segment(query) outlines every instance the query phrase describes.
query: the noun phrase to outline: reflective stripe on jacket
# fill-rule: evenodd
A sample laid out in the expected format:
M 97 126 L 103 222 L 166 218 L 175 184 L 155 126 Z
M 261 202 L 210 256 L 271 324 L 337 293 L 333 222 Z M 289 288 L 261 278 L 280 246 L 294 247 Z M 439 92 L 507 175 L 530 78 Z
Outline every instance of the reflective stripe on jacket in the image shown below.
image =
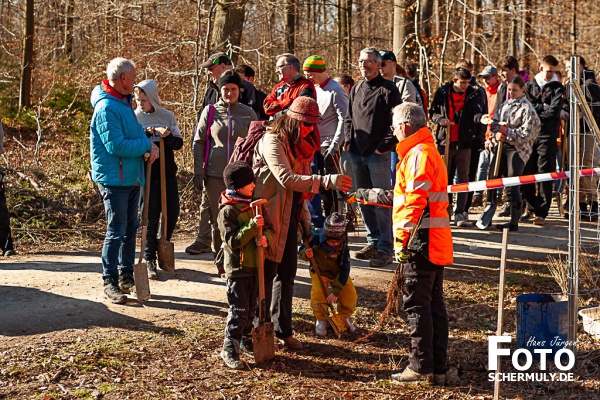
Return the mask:
M 427 127 L 423 127 L 414 134 L 405 139 L 397 145 L 396 149 L 400 161 L 396 171 L 396 185 L 394 189 L 393 224 L 395 247 L 407 246 L 410 233 L 416 226 L 422 214 L 424 214 L 419 230 L 410 244 L 409 248 L 420 253 L 429 259 L 431 263 L 438 265 L 448 265 L 453 263 L 453 249 L 450 225 L 447 210 L 448 204 L 446 167 L 434 143 L 432 134 Z

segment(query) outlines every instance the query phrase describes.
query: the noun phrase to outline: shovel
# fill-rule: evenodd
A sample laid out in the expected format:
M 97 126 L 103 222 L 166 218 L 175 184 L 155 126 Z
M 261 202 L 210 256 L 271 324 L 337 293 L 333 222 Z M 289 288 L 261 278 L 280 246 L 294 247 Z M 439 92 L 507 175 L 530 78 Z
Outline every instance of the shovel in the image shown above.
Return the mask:
M 486 206 L 480 218 L 476 223 L 477 228 L 483 230 L 488 228 L 491 223 L 497 207 L 497 189 L 489 189 L 486 197 L 488 200 Z M 499 170 L 501 159 L 504 142 L 500 141 L 498 148 L 496 152 L 496 156 L 494 168 L 494 174 L 492 179 L 498 178 Z
M 158 246 L 157 250 L 158 254 L 158 264 L 161 269 L 168 272 L 172 272 L 175 270 L 175 266 L 174 243 L 167 240 L 167 202 L 166 189 L 165 166 L 165 155 L 163 138 L 161 136 L 160 141 L 160 158 L 159 156 L 160 168 L 161 194 L 161 210 L 162 218 L 161 229 L 162 227 L 161 237 L 158 242 Z
M 143 258 L 146 242 L 148 218 L 150 183 L 151 173 L 151 163 L 149 159 L 146 162 L 146 175 L 145 192 L 142 216 L 142 222 L 141 245 L 139 261 L 134 267 L 134 277 L 136 296 L 139 302 L 150 300 L 150 292 L 147 268 Z
M 334 306 L 329 303 L 324 304 L 320 304 L 326 316 L 326 319 L 339 339 L 342 333 L 346 331 L 348 328 L 345 318 L 338 314 L 337 313 Z M 320 269 L 314 259 L 314 256 L 309 258 L 312 269 L 316 272 L 320 285 L 322 292 L 324 297 L 327 298 L 328 294 L 328 290 L 323 281 Z M 306 239 L 303 239 L 304 246 L 308 249 L 310 245 Z M 329 315 L 329 311 L 331 311 L 331 316 Z M 300 228 L 302 232 L 302 227 L 300 227 Z
M 273 322 L 265 322 L 266 316 L 265 284 L 264 277 L 264 248 L 261 246 L 257 246 L 257 264 L 259 295 L 258 299 L 259 317 L 259 325 L 252 330 L 252 337 L 255 362 L 258 364 L 271 359 L 275 356 L 275 348 L 274 331 Z M 262 204 L 265 204 L 267 201 L 263 199 L 252 201 L 249 205 L 255 209 L 255 215 L 262 215 Z M 258 236 L 262 236 L 263 228 L 259 226 Z

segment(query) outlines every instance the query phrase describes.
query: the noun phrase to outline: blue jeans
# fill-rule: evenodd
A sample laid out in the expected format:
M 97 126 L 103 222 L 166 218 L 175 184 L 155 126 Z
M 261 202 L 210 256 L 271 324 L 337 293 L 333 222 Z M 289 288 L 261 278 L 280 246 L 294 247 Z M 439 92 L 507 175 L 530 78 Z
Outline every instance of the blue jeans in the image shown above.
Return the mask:
M 381 188 L 386 190 L 390 189 L 391 178 L 390 173 L 391 157 L 390 153 L 380 154 L 371 153 L 373 154 L 363 156 L 350 153 L 353 166 L 355 179 L 357 188 Z M 367 232 L 367 244 L 376 246 L 379 251 L 383 253 L 389 254 L 393 253 L 392 228 L 392 209 L 381 207 L 367 206 L 359 204 Z
M 105 186 L 98 184 L 100 192 L 104 201 L 107 225 L 107 229 L 101 256 L 103 269 L 103 278 L 111 277 L 116 278 L 120 272 L 132 272 L 135 259 L 135 249 L 137 228 L 139 227 L 138 210 L 140 194 L 140 187 L 136 186 L 119 187 L 113 186 Z

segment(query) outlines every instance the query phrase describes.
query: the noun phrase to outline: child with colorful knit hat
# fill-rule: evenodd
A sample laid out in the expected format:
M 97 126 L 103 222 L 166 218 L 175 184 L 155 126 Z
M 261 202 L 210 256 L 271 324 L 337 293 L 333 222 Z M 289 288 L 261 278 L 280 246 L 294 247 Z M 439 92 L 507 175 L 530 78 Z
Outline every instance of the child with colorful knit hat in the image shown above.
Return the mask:
M 307 261 L 313 258 L 320 271 L 322 279 L 326 288 L 331 285 L 331 292 L 325 295 L 319 282 L 316 271 L 310 268 L 310 273 L 312 285 L 310 298 L 313 314 L 316 318 L 315 333 L 319 336 L 327 336 L 327 324 L 326 319 L 327 308 L 321 305 L 337 303 L 337 313 L 346 319 L 350 332 L 354 332 L 355 328 L 350 319 L 355 310 L 357 301 L 357 294 L 350 275 L 350 258 L 346 232 L 346 220 L 343 215 L 334 211 L 325 221 L 321 242 L 308 248 L 301 250 L 299 255 L 300 259 Z
M 226 189 L 221 195 L 218 219 L 218 224 L 223 244 L 224 258 L 224 265 L 227 281 L 227 296 L 229 307 L 227 321 L 224 333 L 224 341 L 221 356 L 227 366 L 233 369 L 244 369 L 244 364 L 240 359 L 240 348 L 252 351 L 252 341 L 250 334 L 254 317 L 256 313 L 258 292 L 257 265 L 257 246 L 267 247 L 273 242 L 274 236 L 273 230 L 266 224 L 262 215 L 253 215 L 253 211 L 250 205 L 255 186 L 253 170 L 243 161 L 237 161 L 227 165 L 223 173 Z M 257 237 L 259 227 L 264 227 L 263 236 Z

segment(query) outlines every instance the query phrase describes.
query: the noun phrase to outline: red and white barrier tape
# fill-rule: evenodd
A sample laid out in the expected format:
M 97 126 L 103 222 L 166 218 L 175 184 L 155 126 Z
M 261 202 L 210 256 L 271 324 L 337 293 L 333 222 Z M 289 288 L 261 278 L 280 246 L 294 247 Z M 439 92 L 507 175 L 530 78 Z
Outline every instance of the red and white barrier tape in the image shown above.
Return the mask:
M 552 173 L 544 173 L 540 174 L 515 177 L 501 178 L 473 182 L 461 183 L 453 185 L 448 185 L 447 190 L 448 193 L 470 192 L 477 191 L 484 191 L 489 189 L 493 189 L 516 186 L 533 183 L 540 182 L 564 179 L 569 179 L 570 175 L 570 172 L 554 172 Z M 596 175 L 600 175 L 600 168 L 591 168 L 589 169 L 583 169 L 579 171 L 580 177 Z

